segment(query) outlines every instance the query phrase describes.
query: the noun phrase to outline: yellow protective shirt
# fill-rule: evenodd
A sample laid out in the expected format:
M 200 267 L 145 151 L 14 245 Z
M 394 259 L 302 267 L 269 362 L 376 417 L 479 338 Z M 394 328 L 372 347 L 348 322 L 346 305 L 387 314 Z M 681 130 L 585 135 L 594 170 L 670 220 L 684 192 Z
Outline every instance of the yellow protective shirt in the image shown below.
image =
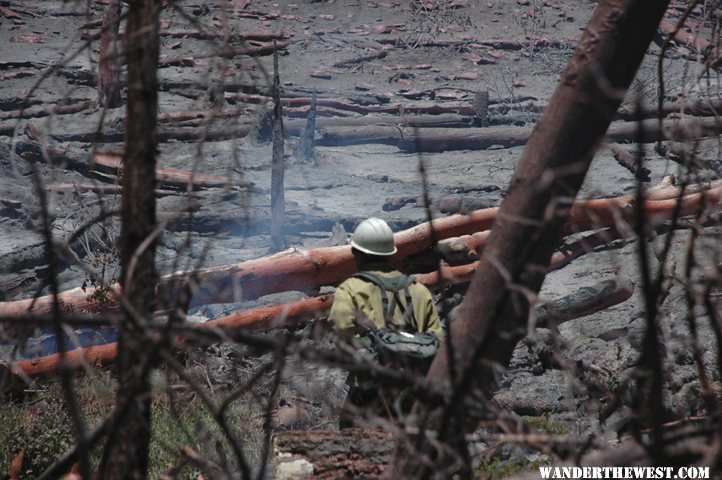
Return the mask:
M 355 277 L 351 277 L 342 283 L 336 290 L 332 307 L 328 319 L 333 322 L 336 329 L 341 332 L 354 328 L 359 323 L 367 328 L 373 326 L 380 330 L 386 325 L 380 287 L 369 281 Z M 408 288 L 411 297 L 417 326 L 419 332 L 436 334 L 442 340 L 443 331 L 439 315 L 435 307 L 431 293 L 424 285 L 414 282 Z M 379 276 L 393 277 L 401 275 L 401 272 L 380 266 L 375 266 L 367 270 Z M 400 326 L 404 325 L 402 309 L 397 307 L 393 314 L 393 323 Z M 401 291 L 400 300 L 405 310 L 406 304 L 406 297 Z M 427 329 L 422 330 L 425 324 Z

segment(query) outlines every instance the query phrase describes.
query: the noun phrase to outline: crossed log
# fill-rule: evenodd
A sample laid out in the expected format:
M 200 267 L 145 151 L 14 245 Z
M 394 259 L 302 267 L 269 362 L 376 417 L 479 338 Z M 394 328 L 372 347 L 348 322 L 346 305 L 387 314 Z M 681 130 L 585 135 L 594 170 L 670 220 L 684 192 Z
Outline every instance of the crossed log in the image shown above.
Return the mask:
M 212 303 L 229 303 L 254 299 L 267 294 L 295 290 L 312 293 L 323 285 L 336 285 L 354 273 L 356 269 L 350 245 L 309 250 L 293 249 L 274 255 L 236 264 L 168 275 L 161 279 L 159 290 L 164 293 L 181 279 L 188 279 L 193 293 L 189 307 Z M 413 253 L 433 249 L 432 237 L 441 240 L 471 235 L 469 250 L 478 250 L 485 244 L 485 235 L 472 235 L 490 229 L 499 209 L 494 207 L 471 212 L 466 215 L 454 215 L 416 226 L 395 235 L 398 252 L 394 259 L 399 265 Z M 657 224 L 670 220 L 675 213 L 685 217 L 694 214 L 702 202 L 710 210 L 719 211 L 722 192 L 722 180 L 706 185 L 687 186 L 683 197 L 679 187 L 670 186 L 650 190 L 650 197 L 645 201 L 644 210 L 648 221 Z M 614 226 L 620 223 L 633 223 L 635 199 L 632 195 L 618 197 L 575 201 L 572 205 L 558 205 L 557 208 L 571 208 L 570 219 L 566 227 L 568 233 L 573 233 Z M 96 312 L 102 309 L 118 309 L 117 288 L 111 292 L 103 307 L 91 300 L 92 289 L 77 288 L 58 294 L 58 300 L 64 306 L 78 312 Z M 30 314 L 47 314 L 52 311 L 53 295 L 0 303 L 0 316 Z M 449 270 L 446 278 L 459 276 L 456 272 Z
M 236 265 L 208 269 L 194 274 L 197 285 L 191 304 L 195 305 L 212 301 L 238 301 L 280 291 L 313 289 L 319 286 L 337 284 L 356 270 L 349 246 L 303 251 L 294 250 Z M 471 263 L 457 266 L 442 264 L 438 270 L 417 276 L 417 280 L 435 290 L 449 284 L 469 282 L 478 264 L 473 261 L 485 244 L 488 230 L 496 217 L 497 209 L 491 208 L 437 220 L 430 225 L 426 223 L 396 234 L 398 251 L 397 262 L 413 253 L 432 248 L 430 226 L 435 230 L 436 238 L 447 239 L 456 235 L 447 245 L 461 242 Z M 558 252 L 552 257 L 550 268 L 557 268 L 598 245 L 606 243 L 619 236 L 616 222 L 630 222 L 633 214 L 634 197 L 629 196 L 578 201 L 571 206 L 573 220 L 567 225 L 568 231 L 581 231 L 606 225 L 612 226 L 582 239 L 574 248 Z M 332 294 L 302 299 L 293 303 L 243 311 L 201 324 L 197 327 L 252 330 L 275 328 L 327 315 L 333 300 Z M 692 185 L 683 190 L 670 186 L 651 189 L 644 206 L 647 217 L 651 222 L 658 223 L 669 220 L 677 209 L 681 217 L 697 212 L 702 202 L 713 211 L 719 212 L 721 207 L 722 181 L 707 185 Z M 578 292 L 555 302 L 553 307 L 539 312 L 539 326 L 548 326 L 597 311 L 625 300 L 632 294 L 634 288 L 629 280 L 622 279 L 615 282 L 603 282 L 592 287 L 596 294 Z M 89 364 L 102 364 L 114 360 L 117 354 L 117 344 L 111 344 L 75 349 L 65 356 L 66 365 L 78 367 Z M 49 297 L 0 303 L 0 316 L 47 313 L 51 310 L 53 298 Z M 31 376 L 55 372 L 62 358 L 57 354 L 11 365 L 14 372 Z M 59 300 L 77 311 L 97 311 L 99 307 L 88 300 L 89 292 L 76 289 L 58 295 Z M 160 287 L 167 285 L 174 277 L 166 277 Z M 471 229 L 477 232 L 466 236 L 460 235 Z M 119 293 L 116 288 L 112 299 L 116 300 Z

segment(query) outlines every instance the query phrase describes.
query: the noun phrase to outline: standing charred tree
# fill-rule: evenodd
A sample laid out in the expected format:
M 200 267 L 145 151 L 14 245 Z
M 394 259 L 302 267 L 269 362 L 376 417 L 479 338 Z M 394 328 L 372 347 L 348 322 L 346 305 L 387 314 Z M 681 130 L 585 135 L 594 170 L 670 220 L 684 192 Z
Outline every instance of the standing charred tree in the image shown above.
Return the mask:
M 284 172 L 285 168 L 284 155 L 282 112 L 282 108 L 280 96 L 280 80 L 278 68 L 278 51 L 274 50 L 274 73 L 273 86 L 274 112 L 273 137 L 271 191 L 271 235 L 272 251 L 279 251 L 286 247 L 283 235 L 283 227 L 285 211 L 284 178 Z
M 99 105 L 104 108 L 114 108 L 121 105 L 121 99 L 119 83 L 121 64 L 118 46 L 118 35 L 122 5 L 121 0 L 109 0 L 103 16 L 100 43 L 100 54 L 98 84 Z
M 437 356 L 427 376 L 430 384 L 442 386 L 446 396 L 443 404 L 432 407 L 417 405 L 415 418 L 424 420 L 424 426 L 437 430 L 435 445 L 447 445 L 448 451 L 440 453 L 422 433 L 418 438 L 419 452 L 408 452 L 408 444 L 400 445 L 388 470 L 394 477 L 411 478 L 449 477 L 450 468 L 470 475 L 464 433 L 469 427 L 473 428 L 484 411 L 469 411 L 462 407 L 473 394 L 488 398 L 495 385 L 494 366 L 506 366 L 517 343 L 526 333 L 531 303 L 542 285 L 552 252 L 562 237 L 563 227 L 569 216 L 569 207 L 579 191 L 594 154 L 632 81 L 667 6 L 668 1 L 646 2 L 635 0 L 605 0 L 599 4 L 544 114 L 528 143 L 496 219 L 475 276 L 451 326 L 451 350 L 445 347 Z
M 149 375 L 157 360 L 152 337 L 147 330 L 155 304 L 155 286 L 158 280 L 154 257 L 155 253 L 154 238 L 156 226 L 154 193 L 155 189 L 157 101 L 157 69 L 159 54 L 159 15 L 160 3 L 155 0 L 134 0 L 129 2 L 125 42 L 128 76 L 128 94 L 122 180 L 123 192 L 121 238 L 121 284 L 124 297 L 124 319 L 119 329 L 118 386 L 116 404 L 121 420 L 111 429 L 101 465 L 101 477 L 108 479 L 145 479 L 148 465 L 148 451 L 150 436 L 151 390 Z

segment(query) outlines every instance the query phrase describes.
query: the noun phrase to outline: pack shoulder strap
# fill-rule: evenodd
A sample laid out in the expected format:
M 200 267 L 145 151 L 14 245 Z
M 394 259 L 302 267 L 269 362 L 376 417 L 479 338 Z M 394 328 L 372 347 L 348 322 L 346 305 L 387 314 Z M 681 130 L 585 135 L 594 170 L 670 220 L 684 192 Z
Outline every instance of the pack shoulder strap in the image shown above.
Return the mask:
M 392 277 L 384 276 L 368 271 L 364 271 L 358 272 L 352 276 L 363 279 L 373 283 L 383 289 L 391 291 L 400 291 L 406 288 L 410 285 L 416 282 L 416 277 L 413 275 L 408 275 L 402 274 Z
M 412 298 L 409 290 L 409 286 L 417 281 L 415 276 L 406 275 L 402 274 L 394 277 L 381 276 L 369 271 L 364 271 L 354 274 L 355 277 L 371 282 L 380 288 L 385 320 L 387 324 L 392 324 L 393 319 L 393 315 L 397 307 L 400 309 L 403 315 L 405 327 L 410 330 L 415 330 L 418 326 L 414 313 Z M 400 297 L 402 290 L 404 294 L 406 302 L 406 307 L 403 306 Z M 391 297 L 391 302 L 389 305 L 389 297 Z

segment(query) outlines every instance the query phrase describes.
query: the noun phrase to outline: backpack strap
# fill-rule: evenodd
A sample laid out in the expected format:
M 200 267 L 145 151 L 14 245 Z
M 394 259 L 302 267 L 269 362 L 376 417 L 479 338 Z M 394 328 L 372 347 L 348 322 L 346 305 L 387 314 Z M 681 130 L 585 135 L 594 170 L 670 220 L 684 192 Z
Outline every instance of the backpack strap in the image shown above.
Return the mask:
M 409 289 L 410 285 L 416 282 L 416 277 L 402 274 L 395 277 L 384 277 L 368 271 L 364 271 L 354 274 L 353 276 L 375 284 L 381 291 L 381 295 L 385 322 L 392 325 L 393 315 L 397 307 L 403 313 L 404 325 L 408 330 L 412 331 L 418 329 L 418 324 L 415 318 L 412 299 Z M 404 307 L 400 297 L 400 291 L 404 292 L 406 303 L 406 307 Z M 391 300 L 389 305 L 389 296 Z

